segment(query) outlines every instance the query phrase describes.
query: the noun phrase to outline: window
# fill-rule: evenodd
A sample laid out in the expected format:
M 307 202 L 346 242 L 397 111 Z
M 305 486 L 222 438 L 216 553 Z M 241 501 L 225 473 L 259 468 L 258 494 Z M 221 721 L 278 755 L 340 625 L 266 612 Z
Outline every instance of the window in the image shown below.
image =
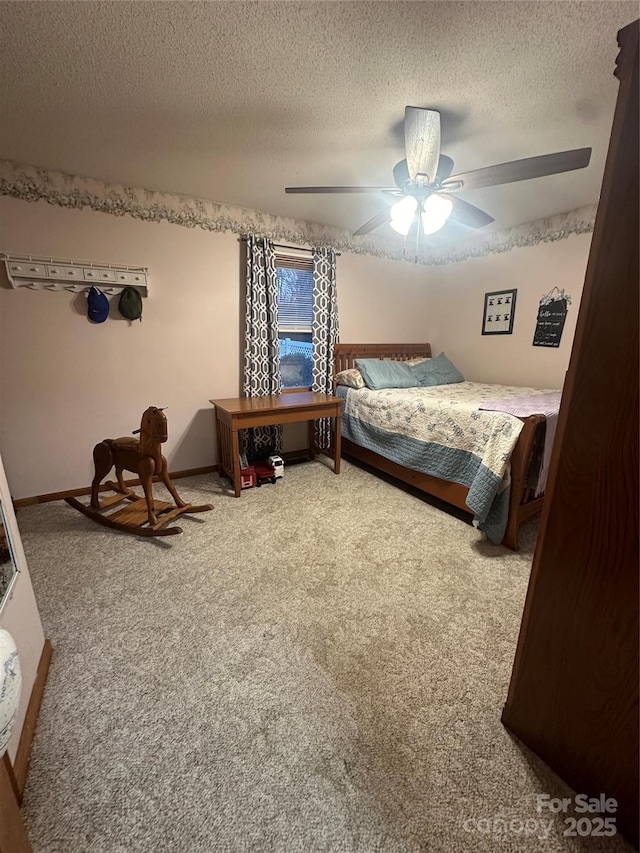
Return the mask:
M 281 379 L 283 389 L 300 388 L 310 388 L 312 383 L 312 331 L 313 309 L 313 263 L 311 259 L 277 255 L 276 262 L 278 297 L 278 330 Z

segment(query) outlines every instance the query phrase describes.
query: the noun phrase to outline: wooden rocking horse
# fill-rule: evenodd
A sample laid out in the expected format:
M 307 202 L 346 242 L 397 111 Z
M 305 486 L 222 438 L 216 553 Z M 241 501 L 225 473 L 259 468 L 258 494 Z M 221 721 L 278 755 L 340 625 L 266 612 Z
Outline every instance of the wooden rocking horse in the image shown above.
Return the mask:
M 105 439 L 95 446 L 93 453 L 95 475 L 92 482 L 90 507 L 71 497 L 65 499 L 67 503 L 98 523 L 108 527 L 143 536 L 163 536 L 181 533 L 181 527 L 163 527 L 170 521 L 183 513 L 196 513 L 214 509 L 210 504 L 195 506 L 184 502 L 179 496 L 167 472 L 167 462 L 161 451 L 161 444 L 167 441 L 167 420 L 162 409 L 151 406 L 143 414 L 140 429 L 134 431 L 140 438 L 125 437 L 114 439 Z M 158 477 L 173 498 L 175 504 L 153 499 L 152 484 L 154 476 Z M 144 499 L 129 489 L 124 482 L 123 475 L 124 470 L 138 474 L 144 491 Z M 105 484 L 116 493 L 100 502 L 99 497 L 100 483 L 115 465 L 117 483 L 109 481 Z M 130 501 L 128 505 L 107 516 L 104 512 L 125 501 Z

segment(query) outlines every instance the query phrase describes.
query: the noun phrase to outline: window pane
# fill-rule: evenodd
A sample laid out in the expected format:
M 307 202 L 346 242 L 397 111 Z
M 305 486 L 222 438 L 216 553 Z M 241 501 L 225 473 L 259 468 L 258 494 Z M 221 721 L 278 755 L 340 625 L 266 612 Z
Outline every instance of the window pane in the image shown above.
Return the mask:
M 312 338 L 313 302 L 313 273 L 311 264 L 301 267 L 298 259 L 298 266 L 289 266 L 281 259 L 277 266 L 279 349 L 282 388 L 310 387 L 312 383 Z
M 281 330 L 292 330 L 309 331 L 312 325 L 313 311 L 313 273 L 311 269 L 298 269 L 277 265 L 278 302 L 278 325 Z
M 312 332 L 295 332 L 279 331 L 279 351 L 282 388 L 301 387 L 310 387 L 312 383 Z

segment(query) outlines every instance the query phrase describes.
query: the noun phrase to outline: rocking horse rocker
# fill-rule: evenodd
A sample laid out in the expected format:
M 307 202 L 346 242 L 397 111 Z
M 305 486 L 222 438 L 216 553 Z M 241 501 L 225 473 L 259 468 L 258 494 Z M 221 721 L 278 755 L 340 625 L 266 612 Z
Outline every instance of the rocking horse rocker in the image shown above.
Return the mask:
M 95 475 L 92 482 L 90 507 L 71 497 L 65 499 L 67 503 L 101 525 L 142 536 L 164 536 L 182 533 L 181 527 L 164 527 L 167 523 L 183 513 L 196 513 L 214 509 L 210 504 L 195 506 L 184 502 L 179 496 L 168 475 L 166 458 L 161 454 L 161 444 L 167 441 L 167 420 L 162 409 L 151 406 L 143 414 L 140 429 L 133 432 L 140 435 L 140 440 L 130 437 L 104 440 L 95 446 L 93 453 L 95 468 Z M 153 499 L 152 484 L 154 476 L 158 477 L 173 498 L 175 504 Z M 137 474 L 145 491 L 142 498 L 126 486 L 123 477 L 124 470 Z M 99 501 L 100 483 L 115 465 L 117 483 L 109 481 L 105 484 L 117 494 Z M 131 502 L 109 515 L 106 511 L 125 501 Z

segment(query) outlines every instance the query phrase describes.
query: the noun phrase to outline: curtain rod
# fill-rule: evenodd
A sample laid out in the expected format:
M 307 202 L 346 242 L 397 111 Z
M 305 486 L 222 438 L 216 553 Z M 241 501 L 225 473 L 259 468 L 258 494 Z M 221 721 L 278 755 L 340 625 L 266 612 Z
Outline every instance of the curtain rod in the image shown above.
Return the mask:
M 277 248 L 289 249 L 300 252 L 307 252 L 312 253 L 314 249 L 308 249 L 300 247 L 287 245 L 283 244 L 273 243 L 274 247 Z M 239 241 L 246 241 L 248 238 L 244 235 L 238 238 Z M 341 256 L 341 252 L 335 252 L 336 256 Z

